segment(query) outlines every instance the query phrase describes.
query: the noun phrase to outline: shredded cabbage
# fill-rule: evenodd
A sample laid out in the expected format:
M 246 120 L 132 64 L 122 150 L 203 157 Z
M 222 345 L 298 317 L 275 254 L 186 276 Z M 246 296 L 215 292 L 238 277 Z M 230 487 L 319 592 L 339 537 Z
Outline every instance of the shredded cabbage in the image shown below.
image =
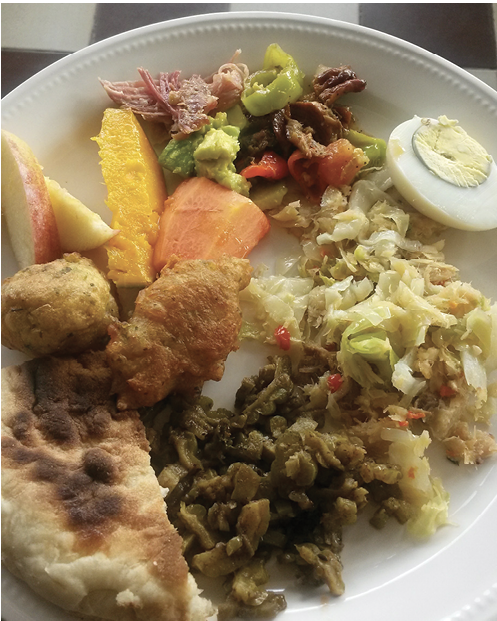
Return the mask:
M 412 398 L 421 392 L 426 387 L 427 381 L 414 377 L 413 372 L 413 366 L 416 356 L 416 351 L 414 347 L 407 350 L 403 357 L 395 364 L 392 376 L 392 382 L 393 386 L 405 394 L 407 397 Z
M 448 507 L 449 495 L 444 489 L 440 480 L 432 478 L 430 466 L 425 451 L 431 442 L 428 431 L 424 430 L 418 437 L 407 429 L 385 429 L 382 433 L 382 438 L 391 442 L 388 453 L 390 463 L 400 466 L 402 474 L 399 484 L 404 496 L 415 509 L 415 514 L 407 523 L 408 530 L 413 534 L 420 536 L 431 536 L 439 526 L 448 523 Z
M 244 312 L 244 320 L 240 337 L 256 339 L 270 343 L 274 343 L 274 330 L 280 326 L 284 326 L 289 331 L 292 342 L 299 342 L 303 339 L 300 326 L 307 307 L 310 292 L 313 286 L 312 278 L 289 277 L 272 275 L 267 277 L 252 278 L 248 287 L 241 293 L 240 298 Z
M 443 443 L 448 458 L 459 463 L 478 463 L 497 451 L 495 440 L 486 430 L 478 429 L 476 424 L 487 424 L 497 407 L 497 306 L 469 284 L 461 281 L 456 267 L 444 263 L 443 241 L 437 238 L 444 228 L 416 212 L 409 212 L 400 202 L 386 170 L 379 170 L 356 182 L 351 189 L 328 188 L 318 206 L 302 198 L 266 213 L 299 236 L 303 254 L 281 261 L 283 275 L 255 278 L 242 295 L 243 302 L 252 309 L 252 321 L 245 310 L 243 335 L 272 343 L 274 329 L 282 324 L 289 330 L 293 346 L 310 344 L 335 353 L 337 368 L 348 382 L 345 411 L 342 407 L 343 394 L 326 396 L 326 376 L 305 389 L 307 394 L 316 394 L 316 408 L 324 405 L 333 424 L 351 425 L 357 419 L 369 429 L 364 440 L 380 450 L 374 442 L 389 441 L 388 460 L 401 468 L 403 475 L 399 485 L 405 499 L 417 509 L 407 525 L 411 533 L 428 536 L 448 520 L 448 496 L 440 481 L 431 477 L 429 464 L 424 452 L 432 438 Z M 412 425 L 423 425 L 420 435 L 412 434 Z M 288 273 L 297 265 L 299 276 L 288 277 Z M 382 433 L 374 431 L 379 423 Z

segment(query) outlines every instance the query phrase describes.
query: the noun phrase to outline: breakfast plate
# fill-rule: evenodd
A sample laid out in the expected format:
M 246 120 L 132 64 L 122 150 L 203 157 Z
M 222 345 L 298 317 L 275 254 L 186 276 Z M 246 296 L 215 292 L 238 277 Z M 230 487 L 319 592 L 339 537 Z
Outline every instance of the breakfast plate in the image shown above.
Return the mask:
M 27 142 L 44 167 L 44 174 L 56 180 L 106 220 L 110 221 L 96 143 L 90 139 L 99 133 L 103 110 L 111 103 L 97 79 L 137 80 L 137 67 L 143 66 L 153 74 L 181 69 L 184 76 L 196 73 L 207 76 L 240 49 L 240 60 L 253 69 L 259 68 L 267 45 L 276 42 L 294 57 L 306 75 L 312 75 L 319 63 L 330 66 L 349 65 L 367 82 L 367 90 L 350 100 L 357 121 L 367 133 L 387 139 L 393 128 L 415 115 L 436 118 L 442 114 L 459 121 L 473 138 L 497 158 L 497 93 L 476 78 L 442 58 L 393 37 L 366 28 L 317 17 L 253 12 L 218 14 L 175 20 L 134 30 L 90 46 L 48 67 L 9 94 L 2 102 L 2 126 Z M 430 457 L 434 473 L 441 477 L 451 496 L 450 522 L 427 541 L 415 541 L 394 523 L 379 531 L 371 529 L 366 520 L 345 530 L 343 559 L 346 594 L 335 599 L 324 591 L 299 588 L 292 578 L 275 571 L 269 588 L 284 591 L 289 605 L 280 618 L 351 621 L 365 616 L 371 621 L 400 618 L 406 621 L 489 621 L 497 619 L 497 540 L 493 534 L 497 519 L 497 462 L 495 458 L 477 467 L 458 467 L 439 456 L 435 449 Z M 461 279 L 470 282 L 490 298 L 497 301 L 497 229 L 479 233 L 451 230 L 446 233 L 446 257 L 460 269 Z M 72 617 L 34 595 L 25 585 L 3 570 L 2 581 L 3 599 L 2 616 L 5 621 L 69 621 Z M 205 387 L 217 405 L 229 406 L 241 377 L 255 372 L 263 359 L 260 349 L 248 346 L 229 356 L 224 381 Z M 253 265 L 263 262 L 270 266 L 289 249 L 291 238 L 274 230 L 249 257 Z M 2 278 L 13 274 L 17 269 L 5 231 L 2 226 Z M 22 355 L 2 349 L 2 366 L 21 362 Z M 216 597 L 214 586 L 200 582 L 209 595 Z

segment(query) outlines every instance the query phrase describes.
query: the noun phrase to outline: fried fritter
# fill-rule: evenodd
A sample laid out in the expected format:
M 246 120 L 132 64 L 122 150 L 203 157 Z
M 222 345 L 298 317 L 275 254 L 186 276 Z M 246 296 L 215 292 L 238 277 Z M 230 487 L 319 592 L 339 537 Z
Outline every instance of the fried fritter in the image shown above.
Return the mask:
M 118 408 L 123 409 L 153 405 L 171 392 L 194 393 L 207 380 L 221 380 L 224 370 L 224 363 L 229 353 L 238 347 L 237 338 L 242 322 L 238 293 L 250 283 L 251 266 L 247 260 L 223 257 L 216 260 L 183 260 L 173 259 L 163 269 L 159 278 L 138 295 L 135 310 L 128 324 L 115 322 L 108 328 L 111 339 L 107 347 L 108 361 L 114 373 L 114 389 L 118 396 Z
M 11 349 L 18 350 L 34 357 L 55 354 L 76 354 L 92 348 L 96 349 L 104 347 L 108 339 L 107 326 L 118 317 L 118 307 L 109 282 L 92 261 L 74 252 L 61 258 L 45 264 L 34 264 L 20 271 L 2 283 L 1 325 L 2 329 L 2 344 Z

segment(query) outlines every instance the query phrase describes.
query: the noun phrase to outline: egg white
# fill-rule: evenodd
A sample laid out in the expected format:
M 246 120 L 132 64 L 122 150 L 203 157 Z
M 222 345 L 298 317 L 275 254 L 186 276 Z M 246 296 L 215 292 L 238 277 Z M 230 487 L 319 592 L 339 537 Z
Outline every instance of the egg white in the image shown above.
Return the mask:
M 447 226 L 463 230 L 480 231 L 497 228 L 497 167 L 493 159 L 489 175 L 486 180 L 476 187 L 459 187 L 443 180 L 428 168 L 415 153 L 413 146 L 413 135 L 421 126 L 421 118 L 416 116 L 396 127 L 391 133 L 387 146 L 386 160 L 393 184 L 408 203 L 425 215 Z

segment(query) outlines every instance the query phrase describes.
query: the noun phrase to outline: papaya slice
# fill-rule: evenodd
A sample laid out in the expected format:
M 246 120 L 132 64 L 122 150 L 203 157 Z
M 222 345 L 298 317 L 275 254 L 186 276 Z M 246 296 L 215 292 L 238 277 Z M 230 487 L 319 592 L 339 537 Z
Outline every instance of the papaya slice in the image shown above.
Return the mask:
M 160 221 L 158 240 L 154 250 L 153 262 L 156 270 L 160 271 L 173 255 L 183 259 L 216 259 L 225 254 L 239 258 L 245 258 L 270 229 L 268 217 L 248 198 L 205 177 L 193 177 L 182 182 L 166 202 Z

